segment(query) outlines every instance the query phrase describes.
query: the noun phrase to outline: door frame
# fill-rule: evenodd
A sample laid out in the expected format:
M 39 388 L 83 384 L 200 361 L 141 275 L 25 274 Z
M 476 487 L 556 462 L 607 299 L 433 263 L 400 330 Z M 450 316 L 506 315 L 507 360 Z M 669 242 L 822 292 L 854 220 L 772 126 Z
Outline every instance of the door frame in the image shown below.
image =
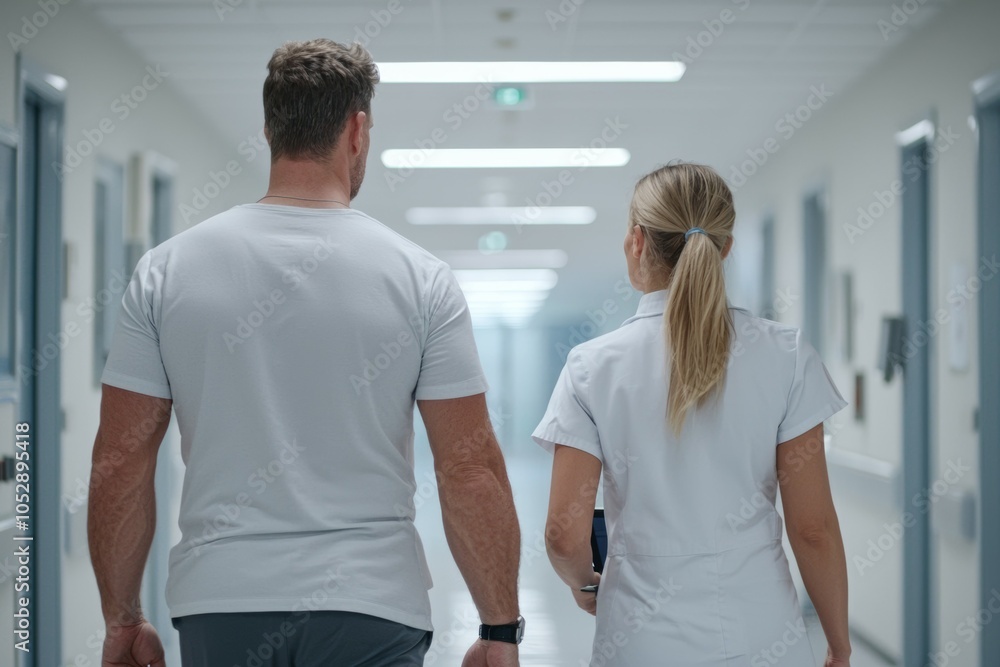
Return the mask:
M 931 621 L 932 598 L 930 517 L 928 512 L 913 511 L 909 502 L 927 492 L 930 482 L 932 430 L 933 345 L 928 334 L 924 345 L 913 343 L 915 354 L 905 359 L 902 377 L 903 408 L 901 472 L 903 514 L 913 516 L 913 524 L 907 526 L 903 535 L 902 661 L 905 666 L 925 664 L 931 651 L 935 629 Z M 928 322 L 930 318 L 933 277 L 933 260 L 930 252 L 933 229 L 933 174 L 928 159 L 936 133 L 934 114 L 927 114 L 896 134 L 900 170 L 918 151 L 922 151 L 926 166 L 921 172 L 924 189 L 918 190 L 908 184 L 899 196 L 900 209 L 902 312 L 906 329 L 904 336 L 908 339 L 920 331 L 914 324 Z M 908 215 L 912 209 L 915 216 L 912 220 Z
M 827 342 L 824 330 L 830 320 L 829 277 L 829 198 L 827 180 L 823 179 L 803 191 L 800 204 L 801 206 L 803 262 L 803 311 L 802 315 L 803 331 L 809 343 L 825 358 L 828 351 Z M 809 215 L 809 207 L 814 200 L 817 216 L 814 218 Z
M 33 312 L 18 311 L 19 330 L 23 330 L 28 316 L 34 319 L 34 340 L 20 339 L 21 349 L 29 362 L 19 373 L 32 369 L 30 351 L 43 349 L 49 333 L 56 335 L 60 332 L 62 302 L 64 298 L 62 220 L 62 185 L 54 169 L 43 166 L 51 157 L 62 160 L 66 80 L 19 53 L 17 57 L 17 123 L 21 130 L 22 142 L 20 165 L 22 202 L 19 219 L 19 259 L 25 259 L 27 251 L 34 254 L 33 286 L 35 298 Z M 28 595 L 33 627 L 31 653 L 20 653 L 20 664 L 25 667 L 62 664 L 61 582 L 62 543 L 60 494 L 61 484 L 61 443 L 62 419 L 60 377 L 60 356 L 57 352 L 43 369 L 18 378 L 22 393 L 33 392 L 26 408 L 23 400 L 19 402 L 20 421 L 30 420 L 33 437 L 31 447 L 33 496 L 30 517 L 34 558 Z M 32 97 L 44 107 L 43 126 L 39 128 L 41 163 L 37 170 L 37 180 L 24 172 L 28 139 L 25 135 L 26 107 Z M 47 196 L 38 197 L 33 244 L 27 244 L 24 193 L 31 183 Z M 46 640 L 41 642 L 40 628 L 45 628 Z M 28 285 L 18 285 L 19 294 Z
M 979 396 L 978 419 L 979 440 L 980 548 L 980 586 L 979 609 L 990 609 L 994 591 L 1000 591 L 1000 571 L 995 566 L 1000 559 L 1000 489 L 996 482 L 1000 475 L 1000 382 L 1000 349 L 995 345 L 985 344 L 1000 327 L 1000 280 L 982 281 L 979 299 Z M 1000 71 L 977 80 L 973 85 L 977 139 L 977 258 L 1000 253 L 1000 226 L 996 222 L 1000 217 L 1000 190 L 988 187 L 987 183 L 1000 181 Z M 1000 623 L 988 623 L 980 631 L 981 665 L 1000 664 Z M 988 142 L 995 147 L 992 151 L 983 150 Z
M 20 294 L 18 280 L 19 245 L 21 233 L 21 200 L 22 196 L 21 153 L 20 133 L 15 127 L 2 123 L 0 127 L 0 143 L 15 150 L 14 181 L 14 217 L 11 237 L 3 243 L 9 242 L 12 247 L 6 248 L 0 242 L 0 252 L 11 252 L 11 284 L 2 289 L 12 289 L 11 296 L 10 312 L 13 318 L 11 337 L 11 374 L 0 374 L 0 404 L 10 404 L 16 416 L 20 397 L 19 383 L 17 378 L 19 357 L 21 348 L 18 338 L 20 330 L 18 312 Z M 0 515 L 0 535 L 6 544 L 14 544 L 10 540 L 16 533 L 16 512 L 13 503 L 9 514 Z M 18 651 L 14 647 L 15 639 L 12 633 L 8 642 L 2 642 L 5 652 L 0 658 L 8 659 L 16 663 Z M 14 434 L 10 433 L 10 449 L 1 452 L 6 455 L 14 455 L 16 446 Z M 5 577 L 4 587 L 11 585 L 10 598 L 12 602 L 16 597 L 12 578 Z M 9 482 L 0 486 L 13 499 L 14 486 Z M 13 624 L 7 627 L 5 619 L 4 628 L 14 629 Z M 6 653 L 6 649 L 10 648 L 10 653 Z
M 18 287 L 17 282 L 18 278 L 17 263 L 18 254 L 17 247 L 20 236 L 22 175 L 21 170 L 21 135 L 17 128 L 6 124 L 0 124 L 0 143 L 11 148 L 15 151 L 15 175 L 14 194 L 15 204 L 13 237 L 10 241 L 13 245 L 13 296 L 12 310 L 14 316 L 13 335 L 11 339 L 12 365 L 12 371 L 10 375 L 0 375 L 0 403 L 12 402 L 16 404 L 19 399 L 19 384 L 17 380 L 17 359 L 20 347 L 17 337 L 19 328 L 17 323 Z
M 173 541 L 171 531 L 177 520 L 171 513 L 172 501 L 182 493 L 174 474 L 174 461 L 178 456 L 176 416 L 172 414 L 170 424 L 158 453 L 155 475 L 155 490 L 157 510 L 157 524 L 143 579 L 143 604 L 149 620 L 157 629 L 165 648 L 168 661 L 175 656 L 179 659 L 179 636 L 173 627 L 165 597 L 166 584 L 169 574 L 169 555 Z M 129 273 L 147 249 L 160 245 L 174 235 L 174 199 L 176 188 L 177 163 L 156 151 L 143 151 L 133 158 L 133 185 L 135 213 L 132 243 L 127 244 L 132 252 L 128 262 Z M 163 191 L 158 191 L 159 183 L 167 183 Z
M 775 259 L 777 248 L 777 226 L 775 213 L 769 211 L 761 219 L 759 230 L 761 248 L 760 255 L 761 266 L 760 277 L 760 284 L 756 315 L 763 318 L 777 320 L 780 315 L 775 312 L 776 290 L 776 282 Z

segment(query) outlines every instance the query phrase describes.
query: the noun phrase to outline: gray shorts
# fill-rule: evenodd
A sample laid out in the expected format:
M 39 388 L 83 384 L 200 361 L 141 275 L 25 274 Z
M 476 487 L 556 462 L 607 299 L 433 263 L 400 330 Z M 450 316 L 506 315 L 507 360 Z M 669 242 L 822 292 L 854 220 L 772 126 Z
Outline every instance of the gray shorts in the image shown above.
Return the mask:
M 432 633 L 373 616 L 349 612 L 331 611 L 257 612 L 198 614 L 171 619 L 180 636 L 182 667 L 417 667 L 423 665 L 425 655 L 431 645 Z

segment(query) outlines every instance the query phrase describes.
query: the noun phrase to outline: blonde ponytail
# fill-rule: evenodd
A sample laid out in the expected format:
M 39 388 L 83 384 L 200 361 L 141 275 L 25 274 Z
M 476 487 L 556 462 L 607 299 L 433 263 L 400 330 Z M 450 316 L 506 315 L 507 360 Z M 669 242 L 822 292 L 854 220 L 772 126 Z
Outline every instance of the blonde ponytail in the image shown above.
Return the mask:
M 667 305 L 664 316 L 670 366 L 667 419 L 676 432 L 680 432 L 689 410 L 697 406 L 723 382 L 728 361 L 731 335 L 731 321 L 726 298 L 721 252 L 708 237 L 699 232 L 690 236 L 671 275 Z
M 724 383 L 732 335 L 732 321 L 727 303 L 723 267 L 723 252 L 730 240 L 735 216 L 731 193 L 722 178 L 709 167 L 692 164 L 673 164 L 648 174 L 637 184 L 630 211 L 630 222 L 641 226 L 647 234 L 644 269 L 647 274 L 665 277 L 668 295 L 664 316 L 665 335 L 670 369 L 666 418 L 675 433 L 679 433 L 689 412 L 704 402 Z

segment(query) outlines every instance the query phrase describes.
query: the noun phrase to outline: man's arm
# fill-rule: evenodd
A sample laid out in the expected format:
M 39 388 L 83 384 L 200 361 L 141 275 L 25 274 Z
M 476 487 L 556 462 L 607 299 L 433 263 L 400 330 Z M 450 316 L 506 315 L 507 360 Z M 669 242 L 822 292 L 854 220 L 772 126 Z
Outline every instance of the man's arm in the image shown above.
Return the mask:
M 490 422 L 484 394 L 457 399 L 419 401 L 418 405 L 425 424 L 434 458 L 446 537 L 457 564 L 469 588 L 483 623 L 490 625 L 513 623 L 519 616 L 517 589 L 520 549 L 520 532 L 503 457 Z
M 88 536 L 91 559 L 100 592 L 103 614 L 111 636 L 113 628 L 141 624 L 143 619 L 139 596 L 143 571 L 155 530 L 154 476 L 158 450 L 169 422 L 172 402 L 168 399 L 157 398 L 124 390 L 104 384 L 102 396 L 100 424 L 93 451 L 88 511 Z

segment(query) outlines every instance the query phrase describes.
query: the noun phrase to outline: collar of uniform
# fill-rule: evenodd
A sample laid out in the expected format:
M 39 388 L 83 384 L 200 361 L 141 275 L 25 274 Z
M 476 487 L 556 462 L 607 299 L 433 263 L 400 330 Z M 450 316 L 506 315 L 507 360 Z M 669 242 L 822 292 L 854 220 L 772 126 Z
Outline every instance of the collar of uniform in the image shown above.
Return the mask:
M 641 297 L 638 305 L 636 314 L 623 322 L 622 327 L 636 320 L 644 318 L 661 316 L 665 313 L 668 290 L 653 291 L 655 292 L 644 293 Z M 750 314 L 749 312 L 741 308 L 736 308 L 731 304 L 727 297 L 727 307 L 732 310 L 740 310 Z
M 662 316 L 665 310 L 668 291 L 666 290 L 653 291 L 655 292 L 644 293 L 640 298 L 636 314 L 625 321 L 622 325 L 622 327 L 638 319 L 657 316 Z

